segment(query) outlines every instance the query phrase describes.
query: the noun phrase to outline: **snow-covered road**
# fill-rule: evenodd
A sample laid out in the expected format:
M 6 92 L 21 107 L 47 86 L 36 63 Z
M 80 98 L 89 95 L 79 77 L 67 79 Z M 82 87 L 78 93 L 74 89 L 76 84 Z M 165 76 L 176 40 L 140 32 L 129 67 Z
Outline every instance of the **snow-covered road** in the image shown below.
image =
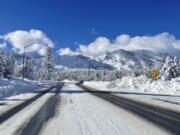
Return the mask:
M 110 103 L 102 99 L 87 92 L 75 85 L 75 82 L 66 82 L 64 86 L 61 90 L 57 91 L 57 87 L 50 92 L 41 97 L 36 101 L 31 104 L 15 115 L 2 124 L 0 126 L 0 135 L 15 135 L 30 134 L 34 135 L 34 131 L 36 127 L 32 128 L 33 125 L 28 123 L 32 123 L 35 125 L 40 122 L 42 127 L 38 134 L 43 135 L 103 135 L 157 135 L 166 135 L 170 133 L 148 121 L 136 115 Z M 47 109 L 43 108 L 47 106 L 49 110 L 50 109 L 55 109 L 52 116 L 41 123 L 42 118 L 47 118 L 43 115 L 47 113 Z M 32 133 L 31 130 L 26 131 L 29 124 L 32 129 Z M 56 103 L 56 106 L 50 107 L 48 106 L 53 104 L 51 103 Z M 49 101 L 51 104 L 46 105 Z
M 133 115 L 133 114 L 113 105 L 112 104 L 101 99 L 86 92 L 82 89 L 78 87 L 73 83 L 68 83 L 63 87 L 60 99 L 61 97 L 61 102 L 57 108 L 57 112 L 54 118 L 50 120 L 43 128 L 40 135 L 98 135 L 152 135 L 156 134 L 160 135 L 164 135 L 169 134 L 155 125 L 154 125 L 137 116 Z

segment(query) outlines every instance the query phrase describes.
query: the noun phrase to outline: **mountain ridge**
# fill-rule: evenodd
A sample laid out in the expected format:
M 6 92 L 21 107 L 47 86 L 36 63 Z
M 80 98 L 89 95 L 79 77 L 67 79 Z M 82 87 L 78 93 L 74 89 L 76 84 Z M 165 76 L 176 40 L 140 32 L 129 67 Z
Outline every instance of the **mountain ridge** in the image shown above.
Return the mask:
M 167 53 L 157 52 L 159 51 L 141 50 L 136 50 L 130 51 L 121 49 L 110 52 L 108 52 L 104 55 L 93 59 L 87 56 L 79 55 L 68 55 L 54 56 L 54 59 L 57 70 L 58 69 L 64 70 L 69 69 L 86 69 L 90 68 L 98 70 L 100 69 L 115 70 L 129 70 L 146 68 L 155 67 L 161 67 L 165 60 L 165 59 L 168 55 Z M 26 55 L 31 58 L 32 58 L 36 66 L 41 67 L 42 65 L 43 60 L 43 56 L 33 55 Z M 18 54 L 16 54 L 16 58 L 19 62 L 17 63 L 21 64 L 22 59 L 22 55 Z

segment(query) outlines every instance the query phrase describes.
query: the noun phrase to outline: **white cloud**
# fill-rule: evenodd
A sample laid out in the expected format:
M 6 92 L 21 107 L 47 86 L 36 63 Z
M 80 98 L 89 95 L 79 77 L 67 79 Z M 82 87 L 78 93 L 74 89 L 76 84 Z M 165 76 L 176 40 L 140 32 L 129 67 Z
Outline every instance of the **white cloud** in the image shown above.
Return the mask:
M 60 55 L 75 55 L 79 53 L 77 52 L 72 51 L 70 48 L 69 48 L 64 48 L 60 49 L 56 52 Z
M 14 48 L 20 52 L 18 53 L 22 53 L 23 51 L 24 46 L 30 45 L 31 44 L 35 44 L 26 48 L 26 52 L 37 52 L 42 55 L 44 54 L 44 50 L 47 46 L 54 47 L 54 43 L 46 36 L 46 34 L 39 30 L 32 30 L 28 31 L 18 30 L 17 31 L 11 32 L 3 36 L 0 37 L 2 38 L 6 41 L 10 43 L 13 47 Z
M 119 47 L 123 46 L 122 49 L 129 49 L 127 50 L 134 49 L 144 49 L 151 50 L 162 51 L 169 52 L 173 52 L 177 49 L 172 45 L 178 41 L 179 40 L 176 40 L 174 36 L 169 34 L 170 33 L 162 33 L 154 36 L 141 36 L 143 37 L 138 36 L 130 38 L 129 39 L 127 43 L 126 43 L 124 47 L 122 44 L 118 44 Z
M 100 37 L 98 38 L 93 42 L 86 46 L 87 45 L 80 45 L 77 51 L 81 53 L 85 54 L 89 56 L 98 56 L 103 54 L 108 51 L 108 50 L 111 45 L 110 40 L 104 37 Z
M 94 41 L 87 45 L 79 45 L 79 46 L 75 52 L 74 52 L 69 49 L 71 51 L 67 51 L 66 49 L 66 56 L 69 52 L 71 54 L 76 53 L 80 53 L 80 54 L 92 57 L 96 57 L 104 54 L 107 52 L 119 49 L 131 50 L 140 49 L 152 50 L 157 51 L 166 52 L 171 54 L 175 54 L 180 51 L 180 40 L 178 40 L 172 35 L 166 32 L 165 33 L 161 33 L 153 36 L 139 36 L 131 37 L 128 35 L 124 34 L 117 36 L 117 38 L 116 39 L 112 41 L 109 39 L 105 37 L 100 37 L 98 38 Z M 59 54 L 63 55 L 63 51 Z

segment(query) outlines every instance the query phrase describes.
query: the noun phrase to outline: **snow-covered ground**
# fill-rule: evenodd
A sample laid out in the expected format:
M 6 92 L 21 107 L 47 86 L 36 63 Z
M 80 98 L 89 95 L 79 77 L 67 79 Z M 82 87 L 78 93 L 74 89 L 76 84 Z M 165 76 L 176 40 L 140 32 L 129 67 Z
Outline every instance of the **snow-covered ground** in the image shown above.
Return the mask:
M 23 126 L 25 126 L 38 111 L 42 105 L 43 106 L 46 103 L 47 99 L 51 97 L 54 94 L 52 93 L 48 93 L 43 96 L 39 98 L 39 99 L 23 109 L 23 110 L 19 112 L 9 119 L 2 124 L 0 124 L 0 134 L 3 135 L 15 135 L 19 128 L 23 128 Z M 23 99 L 27 99 L 31 96 L 33 95 L 25 94 L 24 93 L 24 97 Z M 16 96 L 16 99 L 21 100 L 22 100 L 22 98 L 21 96 Z M 1 109 L 0 109 L 1 112 L 3 110 Z
M 165 81 L 161 79 L 155 81 L 151 79 L 144 76 L 135 77 L 125 76 L 120 79 L 118 79 L 112 82 L 93 81 L 85 82 L 83 83 L 86 85 L 91 86 L 98 87 L 98 89 L 105 90 L 122 91 L 127 92 L 136 92 L 154 94 L 165 94 L 176 95 L 180 95 L 180 77 L 178 78 L 173 79 L 170 81 Z
M 156 134 L 160 135 L 164 135 L 168 134 L 168 133 L 152 124 L 146 121 L 140 117 L 136 116 L 131 113 L 113 105 L 97 97 L 85 92 L 80 88 L 76 86 L 71 82 L 69 82 L 64 85 L 60 98 L 61 98 L 61 103 L 57 109 L 57 114 L 53 119 L 49 120 L 47 124 L 46 124 L 41 132 L 41 135 L 60 135 L 58 134 L 67 135 L 123 135 L 152 135 Z
M 10 80 L 2 78 L 0 78 L 0 114 L 1 114 L 12 108 L 17 105 L 29 99 L 38 94 L 38 91 L 40 91 L 48 88 L 53 85 L 54 85 L 55 82 L 53 81 L 32 81 L 27 79 L 23 80 L 18 78 L 15 78 Z
M 18 78 L 13 78 L 10 80 L 2 78 L 0 78 L 0 100 L 6 97 L 18 95 L 18 94 L 30 92 L 37 91 L 38 88 L 45 87 L 47 85 L 49 85 L 55 82 L 51 81 L 34 81 L 26 79 L 23 80 Z
M 60 98 L 60 102 L 54 109 L 56 110 L 55 116 L 50 119 L 44 123 L 42 128 L 40 132 L 41 135 L 60 135 L 58 134 L 67 135 L 127 135 L 152 135 L 156 134 L 161 135 L 166 135 L 171 134 L 156 125 L 132 113 L 110 103 L 106 101 L 87 92 L 75 85 L 76 82 L 68 81 L 70 80 L 65 80 L 65 85 L 59 93 L 58 97 Z M 29 105 L 6 121 L 0 125 L 0 134 L 5 135 L 12 135 L 21 133 L 21 130 L 26 127 L 26 126 L 32 118 L 46 102 L 49 98 L 53 97 L 55 93 L 51 92 L 41 97 L 36 101 Z M 32 96 L 36 93 L 24 93 L 26 94 L 13 96 L 8 98 L 9 102 L 13 101 L 23 101 Z M 42 119 L 46 112 L 39 118 Z M 57 91 L 54 88 L 53 91 Z M 0 109 L 2 112 L 2 107 Z
M 180 111 L 180 78 L 173 79 L 170 81 L 166 81 L 160 80 L 154 81 L 143 76 L 136 77 L 132 77 L 127 76 L 123 77 L 120 81 L 119 79 L 113 82 L 102 82 L 94 81 L 84 82 L 84 85 L 101 90 L 106 91 L 114 92 L 114 94 L 119 95 L 121 95 L 141 101 L 152 104 L 162 106 L 168 108 L 170 108 L 176 111 Z
M 0 82 L 0 92 L 1 96 L 0 103 L 0 115 L 1 115 L 12 108 L 20 104 L 37 95 L 41 91 L 45 90 L 53 85 L 58 82 L 52 81 L 32 81 L 27 79 L 23 80 L 21 79 L 15 78 L 11 80 L 3 79 L 1 77 Z M 39 109 L 42 105 L 44 105 L 48 98 L 49 98 L 54 94 L 52 93 L 48 93 L 43 96 L 39 98 L 39 99 L 23 109 L 23 110 L 19 112 L 6 121 L 2 124 L 0 124 L 0 134 L 5 135 L 14 135 L 18 128 L 27 123 L 31 118 Z

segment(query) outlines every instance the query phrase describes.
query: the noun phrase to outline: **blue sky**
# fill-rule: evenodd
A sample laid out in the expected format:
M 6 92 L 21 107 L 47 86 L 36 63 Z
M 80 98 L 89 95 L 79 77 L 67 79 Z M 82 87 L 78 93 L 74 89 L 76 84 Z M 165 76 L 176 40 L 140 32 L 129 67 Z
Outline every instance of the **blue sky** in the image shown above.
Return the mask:
M 179 28 L 180 22 L 180 2 L 177 0 L 0 0 L 0 35 L 3 35 L 13 31 L 20 30 L 24 30 L 28 31 L 32 29 L 42 30 L 55 44 L 55 50 L 68 47 L 74 50 L 78 48 L 78 44 L 88 45 L 89 43 L 94 41 L 96 38 L 101 36 L 106 37 L 111 40 L 115 39 L 119 35 L 123 34 L 127 34 L 131 36 L 135 36 L 154 35 L 164 32 L 168 32 L 173 35 L 177 38 L 180 38 L 180 32 Z

